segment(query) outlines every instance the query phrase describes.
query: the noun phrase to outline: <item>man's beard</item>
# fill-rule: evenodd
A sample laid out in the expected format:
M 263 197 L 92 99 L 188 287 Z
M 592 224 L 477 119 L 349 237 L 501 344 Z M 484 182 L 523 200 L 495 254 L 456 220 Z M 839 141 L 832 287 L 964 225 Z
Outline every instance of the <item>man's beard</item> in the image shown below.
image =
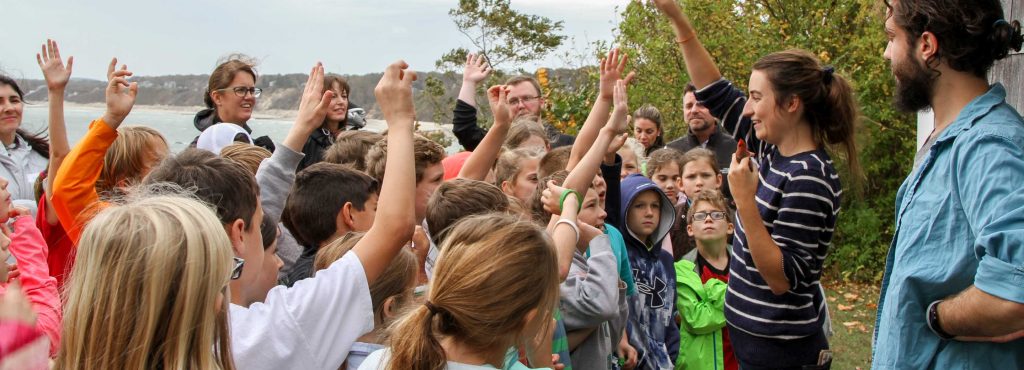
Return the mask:
M 689 132 L 694 134 L 702 132 L 709 130 L 713 126 L 713 122 L 708 120 L 702 119 L 693 119 L 688 122 Z
M 918 63 L 911 55 L 908 55 L 904 62 L 892 65 L 894 75 L 896 78 L 896 89 L 894 99 L 894 105 L 897 110 L 904 112 L 915 112 L 924 110 L 931 107 L 931 96 L 934 89 L 935 81 L 930 70 Z

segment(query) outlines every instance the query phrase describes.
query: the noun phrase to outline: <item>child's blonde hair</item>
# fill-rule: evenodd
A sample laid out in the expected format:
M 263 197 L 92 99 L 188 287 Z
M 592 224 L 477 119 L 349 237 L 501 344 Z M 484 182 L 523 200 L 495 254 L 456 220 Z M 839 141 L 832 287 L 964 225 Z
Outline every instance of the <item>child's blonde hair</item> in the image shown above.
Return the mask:
M 152 168 L 146 168 L 145 155 L 156 149 L 151 146 L 155 140 L 167 147 L 166 139 L 156 130 L 145 126 L 126 126 L 118 129 L 118 136 L 108 149 L 104 156 L 102 169 L 99 177 L 96 182 L 97 192 L 102 194 L 119 193 L 114 190 L 121 188 L 126 188 L 139 183 Z
M 550 140 L 547 132 L 543 125 L 537 122 L 531 117 L 521 117 L 513 122 L 508 132 L 504 145 L 504 147 L 511 149 L 518 149 L 521 145 L 532 137 L 536 137 L 541 138 L 544 142 L 546 147 L 550 147 Z
M 426 303 L 410 311 L 389 329 L 391 354 L 388 369 L 438 370 L 446 368 L 446 354 L 440 343 L 442 338 L 450 338 L 473 350 L 487 352 L 512 347 L 519 340 L 531 340 L 534 328 L 527 327 L 526 316 L 537 309 L 535 320 L 544 331 L 550 324 L 552 311 L 558 302 L 558 273 L 554 247 L 543 229 L 527 221 L 520 221 L 510 215 L 493 213 L 468 217 L 456 224 L 446 241 L 435 267 Z
M 515 178 L 519 173 L 522 168 L 522 161 L 542 158 L 545 153 L 541 150 L 533 148 L 520 148 L 518 149 L 506 150 L 501 153 L 495 165 L 495 186 L 501 188 L 502 183 L 506 181 L 514 185 Z
M 62 346 L 56 358 L 56 369 L 145 369 L 160 368 L 233 369 L 227 318 L 227 287 L 233 268 L 231 244 L 217 216 L 208 205 L 189 197 L 162 195 L 104 209 L 85 227 L 78 245 L 77 258 L 65 294 Z M 218 311 L 214 309 L 219 298 L 222 302 Z
M 269 158 L 273 154 L 268 150 L 258 146 L 246 143 L 233 143 L 221 149 L 220 156 L 228 159 L 242 166 L 254 176 L 255 176 L 262 161 Z
M 384 303 L 388 298 L 395 297 L 397 307 L 401 307 L 408 303 L 406 299 L 416 276 L 417 260 L 414 254 L 407 248 L 402 248 L 400 252 L 396 255 L 383 273 L 369 286 L 376 325 L 385 324 Z M 314 271 L 326 269 L 333 263 L 341 258 L 352 249 L 365 234 L 364 232 L 350 232 L 344 236 L 336 239 L 318 250 L 314 262 Z

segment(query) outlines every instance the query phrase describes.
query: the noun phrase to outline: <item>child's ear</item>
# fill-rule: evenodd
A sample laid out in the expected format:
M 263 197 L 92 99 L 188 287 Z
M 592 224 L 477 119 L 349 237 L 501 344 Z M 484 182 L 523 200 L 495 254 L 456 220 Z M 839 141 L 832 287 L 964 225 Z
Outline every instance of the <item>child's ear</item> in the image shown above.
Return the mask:
M 727 231 L 727 235 L 732 235 L 734 232 L 734 224 L 730 222 L 731 223 L 728 223 Z
M 383 315 L 382 319 L 386 320 L 392 318 L 396 313 L 396 296 L 391 296 L 386 299 L 383 303 L 383 309 L 382 311 Z
M 717 189 L 721 189 L 723 181 L 723 177 L 721 173 L 717 173 L 719 174 L 716 174 L 716 187 Z
M 354 219 L 352 214 L 353 208 L 353 204 L 350 202 L 346 202 L 338 213 L 336 221 L 336 225 L 337 231 L 343 231 L 342 227 L 344 227 L 344 231 L 354 230 Z
M 508 195 L 514 195 L 513 189 L 511 188 L 511 184 L 507 181 L 502 181 L 501 184 L 500 189 L 501 187 L 502 192 Z
M 232 250 L 236 256 L 242 256 L 245 247 L 244 244 L 244 240 L 245 222 L 241 219 L 236 219 L 236 220 L 225 226 L 225 228 L 231 242 Z
M 693 229 L 693 225 L 689 223 L 687 223 L 687 232 L 690 237 L 693 237 L 694 235 Z

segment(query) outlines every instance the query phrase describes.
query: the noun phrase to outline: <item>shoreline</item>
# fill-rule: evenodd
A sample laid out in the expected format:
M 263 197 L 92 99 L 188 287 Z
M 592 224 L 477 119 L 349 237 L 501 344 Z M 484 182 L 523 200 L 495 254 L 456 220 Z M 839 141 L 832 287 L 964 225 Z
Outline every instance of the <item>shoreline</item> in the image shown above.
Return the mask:
M 160 113 L 176 113 L 193 115 L 206 107 L 200 106 L 181 106 L 159 105 L 136 105 L 131 109 L 134 111 Z M 253 118 L 264 120 L 278 120 L 291 121 L 297 116 L 295 111 L 287 110 L 264 110 L 253 113 Z M 73 109 L 94 110 L 101 111 L 105 109 L 105 103 L 80 103 L 64 102 L 65 109 Z M 46 101 L 25 106 L 26 109 L 48 109 L 48 104 Z

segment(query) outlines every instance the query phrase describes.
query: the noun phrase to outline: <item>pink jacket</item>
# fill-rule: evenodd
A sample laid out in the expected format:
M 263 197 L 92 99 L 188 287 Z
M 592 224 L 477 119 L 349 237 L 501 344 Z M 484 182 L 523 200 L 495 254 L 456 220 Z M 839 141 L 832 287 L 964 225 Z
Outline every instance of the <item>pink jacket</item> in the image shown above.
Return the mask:
M 62 314 L 61 303 L 57 287 L 56 279 L 50 276 L 47 261 L 48 248 L 44 239 L 31 216 L 21 216 L 14 219 L 14 230 L 11 236 L 10 252 L 15 256 L 20 274 L 19 279 L 23 290 L 37 315 L 36 326 L 50 338 L 50 357 L 55 356 L 60 344 L 62 320 Z M 0 295 L 6 293 L 7 285 L 5 281 L 0 286 Z

